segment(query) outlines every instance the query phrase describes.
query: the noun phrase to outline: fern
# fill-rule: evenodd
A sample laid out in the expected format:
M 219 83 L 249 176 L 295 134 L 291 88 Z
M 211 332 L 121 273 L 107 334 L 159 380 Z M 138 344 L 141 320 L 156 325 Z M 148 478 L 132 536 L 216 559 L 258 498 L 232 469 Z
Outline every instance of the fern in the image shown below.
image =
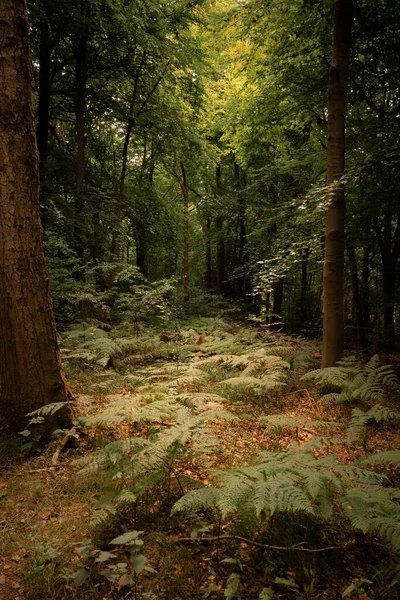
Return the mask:
M 108 426 L 115 426 L 125 422 L 137 423 L 169 420 L 176 414 L 176 404 L 172 398 L 163 398 L 155 400 L 140 396 L 120 395 L 115 401 L 111 403 L 100 413 L 86 420 L 86 425 L 90 427 L 95 425 Z
M 339 498 L 345 514 L 353 528 L 378 535 L 395 549 L 400 551 L 400 492 L 398 488 L 386 487 L 386 479 L 383 475 L 356 465 L 345 465 L 337 463 L 332 456 L 316 458 L 312 452 L 294 447 L 282 452 L 264 452 L 260 454 L 258 464 L 240 468 L 230 472 L 220 473 L 217 477 L 218 487 L 202 488 L 192 491 L 184 496 L 174 505 L 173 513 L 182 512 L 190 513 L 207 507 L 217 508 L 225 519 L 229 518 L 236 523 L 252 523 L 253 533 L 259 528 L 260 523 L 268 519 L 276 513 L 295 513 L 299 512 L 329 520 Z M 399 455 L 382 453 L 381 461 L 376 458 L 376 464 L 398 461 Z
M 332 422 L 317 420 L 311 420 L 300 416 L 295 418 L 284 414 L 278 414 L 274 415 L 269 415 L 260 417 L 259 422 L 262 425 L 266 425 L 268 430 L 272 430 L 277 434 L 283 427 L 310 428 L 326 428 L 337 425 L 337 422 Z
M 353 527 L 367 533 L 378 534 L 381 538 L 392 546 L 395 550 L 400 551 L 400 490 L 396 488 L 369 485 L 350 489 L 342 500 L 343 507 Z
M 387 365 L 379 366 L 379 357 L 375 354 L 366 365 L 360 365 L 353 356 L 338 362 L 337 366 L 313 371 L 304 375 L 301 380 L 315 380 L 320 387 L 335 387 L 340 389 L 340 391 L 326 394 L 322 396 L 323 400 L 341 403 L 346 402 L 353 402 L 357 400 L 371 400 L 377 402 L 381 402 L 385 396 L 385 390 L 389 388 L 394 388 L 399 384 L 395 373 L 391 365 Z
M 31 412 L 26 415 L 28 417 L 45 417 L 53 415 L 64 407 L 72 403 L 68 402 L 58 402 L 54 403 L 47 404 Z
M 365 433 L 367 426 L 373 423 L 380 423 L 384 421 L 395 421 L 399 419 L 399 414 L 383 406 L 377 404 L 367 411 L 364 411 L 358 408 L 354 408 L 352 411 L 352 416 L 347 431 L 347 438 L 349 441 L 353 441 L 360 437 Z
M 259 519 L 264 520 L 277 512 L 305 512 L 311 515 L 321 513 L 321 506 L 329 502 L 331 497 L 330 488 L 340 482 L 328 468 L 333 464 L 332 458 L 316 459 L 312 453 L 294 450 L 289 450 L 285 452 L 265 452 L 260 455 L 260 464 L 242 468 L 231 472 L 220 473 L 217 479 L 220 484 L 220 493 L 212 492 L 213 502 L 220 511 L 224 518 L 232 514 L 236 514 L 239 521 L 244 519 L 243 511 L 254 514 Z M 203 507 L 207 497 L 207 492 L 198 490 L 198 496 L 193 493 L 184 500 L 179 501 L 174 507 L 174 512 L 181 511 L 192 512 L 199 501 Z M 190 501 L 196 499 L 196 503 Z
M 387 450 L 362 459 L 361 464 L 369 466 L 394 465 L 398 470 L 400 467 L 400 450 Z

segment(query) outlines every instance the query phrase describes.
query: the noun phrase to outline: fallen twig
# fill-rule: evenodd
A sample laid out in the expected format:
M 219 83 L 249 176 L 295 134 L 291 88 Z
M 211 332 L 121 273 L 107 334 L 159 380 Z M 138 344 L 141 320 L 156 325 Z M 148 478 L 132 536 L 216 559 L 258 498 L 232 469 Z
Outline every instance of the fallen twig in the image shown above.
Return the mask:
M 332 546 L 316 549 L 304 548 L 299 545 L 291 546 L 280 546 L 261 543 L 241 536 L 231 535 L 222 535 L 220 536 L 213 536 L 198 538 L 178 538 L 172 541 L 176 543 L 192 542 L 210 543 L 215 541 L 231 539 L 238 540 L 257 547 L 266 548 L 277 550 L 286 550 L 299 551 L 313 553 L 342 549 L 346 549 L 348 545 L 349 545 L 355 542 L 353 540 L 344 546 Z
M 73 437 L 76 432 L 76 427 L 72 427 L 62 439 L 56 450 L 53 455 L 51 462 L 51 463 L 54 467 L 57 464 L 59 456 L 65 446 L 68 442 L 71 437 Z

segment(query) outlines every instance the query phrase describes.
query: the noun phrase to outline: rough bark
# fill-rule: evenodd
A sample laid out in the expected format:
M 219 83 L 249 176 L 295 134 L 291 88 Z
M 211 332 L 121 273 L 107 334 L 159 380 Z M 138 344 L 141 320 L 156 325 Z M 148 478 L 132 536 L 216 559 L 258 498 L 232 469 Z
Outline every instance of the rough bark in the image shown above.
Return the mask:
M 323 337 L 322 368 L 334 365 L 343 356 L 344 328 L 343 293 L 345 240 L 344 235 L 345 207 L 345 186 L 341 180 L 345 169 L 345 125 L 348 75 L 349 71 L 351 38 L 352 16 L 351 0 L 335 0 L 334 7 L 333 51 L 328 84 L 328 128 L 327 151 L 327 183 L 330 189 L 326 214 L 324 271 L 323 276 Z
M 0 410 L 12 428 L 19 428 L 27 413 L 49 403 L 69 400 L 69 395 L 62 375 L 49 287 L 49 281 L 44 259 L 42 232 L 39 213 L 39 173 L 32 104 L 32 77 L 29 49 L 29 31 L 26 0 L 2 0 L 0 7 L 0 87 L 2 91 L 0 102 L 0 218 Z

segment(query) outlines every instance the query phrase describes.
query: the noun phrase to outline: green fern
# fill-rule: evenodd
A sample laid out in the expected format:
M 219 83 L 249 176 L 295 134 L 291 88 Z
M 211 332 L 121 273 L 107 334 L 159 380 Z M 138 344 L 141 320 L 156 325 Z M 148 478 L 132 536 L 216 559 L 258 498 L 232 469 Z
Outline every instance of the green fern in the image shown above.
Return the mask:
M 389 388 L 395 388 L 398 384 L 398 379 L 391 365 L 387 365 L 379 366 L 379 359 L 378 355 L 374 355 L 367 364 L 363 365 L 357 362 L 354 357 L 350 357 L 338 362 L 337 366 L 316 370 L 306 374 L 302 378 L 302 380 L 315 380 L 319 386 L 339 388 L 341 390 L 326 394 L 322 396 L 322 400 L 333 401 L 338 403 L 349 402 L 353 402 L 357 400 L 371 400 L 377 402 L 381 402 L 385 396 L 385 390 Z
M 383 475 L 359 466 L 340 464 L 331 456 L 316 458 L 312 452 L 297 447 L 293 447 L 285 451 L 260 453 L 258 464 L 222 473 L 217 476 L 218 487 L 207 488 L 203 487 L 188 493 L 175 503 L 172 513 L 185 512 L 191 514 L 197 510 L 207 508 L 218 509 L 224 519 L 230 519 L 236 523 L 251 523 L 253 533 L 259 528 L 260 522 L 267 520 L 275 513 L 293 513 L 300 512 L 325 519 L 329 519 L 339 500 L 353 528 L 378 535 L 396 550 L 400 550 L 400 489 L 385 486 L 387 479 Z M 399 455 L 383 453 L 382 457 L 370 462 L 377 464 L 384 464 L 399 461 Z
M 389 421 L 395 421 L 400 419 L 399 414 L 383 406 L 377 404 L 367 411 L 364 411 L 358 408 L 354 408 L 352 411 L 352 416 L 347 431 L 347 438 L 349 441 L 353 441 L 365 434 L 367 426 L 374 423 L 379 423 Z
M 353 527 L 367 533 L 377 534 L 385 541 L 392 546 L 395 550 L 400 551 L 400 490 L 397 488 L 369 485 L 364 485 L 366 486 L 353 488 L 349 490 L 342 500 L 342 506 Z
M 400 467 L 400 450 L 396 449 L 397 450 L 390 450 L 377 453 L 362 459 L 361 464 L 368 466 L 373 466 L 390 465 L 395 466 L 398 470 Z
M 306 428 L 327 428 L 333 426 L 337 426 L 337 422 L 331 422 L 319 420 L 312 420 L 299 416 L 295 418 L 284 414 L 276 414 L 274 415 L 268 415 L 260 417 L 259 421 L 260 425 L 266 425 L 268 430 L 271 430 L 277 433 L 284 427 Z

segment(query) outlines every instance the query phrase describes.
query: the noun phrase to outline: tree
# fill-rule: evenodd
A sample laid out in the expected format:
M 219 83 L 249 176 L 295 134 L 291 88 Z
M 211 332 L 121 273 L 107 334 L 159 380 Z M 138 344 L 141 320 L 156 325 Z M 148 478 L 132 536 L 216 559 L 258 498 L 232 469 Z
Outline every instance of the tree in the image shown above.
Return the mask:
M 345 125 L 348 75 L 349 71 L 352 16 L 351 0 L 335 0 L 334 12 L 333 55 L 329 74 L 328 95 L 327 178 L 327 184 L 330 188 L 329 193 L 328 206 L 326 212 L 325 251 L 323 285 L 323 348 L 322 367 L 333 366 L 343 355 L 344 332 L 343 284 L 344 272 L 344 252 L 345 246 L 344 227 L 345 205 L 345 188 L 342 179 L 344 173 L 345 161 Z
M 71 399 L 62 374 L 47 273 L 45 265 L 39 210 L 39 165 L 35 137 L 32 103 L 32 79 L 29 48 L 29 30 L 26 0 L 5 0 L 1 3 L 0 20 L 2 34 L 0 40 L 0 53 L 2 68 L 0 72 L 0 84 L 2 91 L 0 106 L 0 152 L 2 167 L 0 174 L 0 291 L 0 409 L 12 428 L 19 427 L 25 414 L 52 402 L 65 402 Z M 68 410 L 63 415 L 68 422 Z

